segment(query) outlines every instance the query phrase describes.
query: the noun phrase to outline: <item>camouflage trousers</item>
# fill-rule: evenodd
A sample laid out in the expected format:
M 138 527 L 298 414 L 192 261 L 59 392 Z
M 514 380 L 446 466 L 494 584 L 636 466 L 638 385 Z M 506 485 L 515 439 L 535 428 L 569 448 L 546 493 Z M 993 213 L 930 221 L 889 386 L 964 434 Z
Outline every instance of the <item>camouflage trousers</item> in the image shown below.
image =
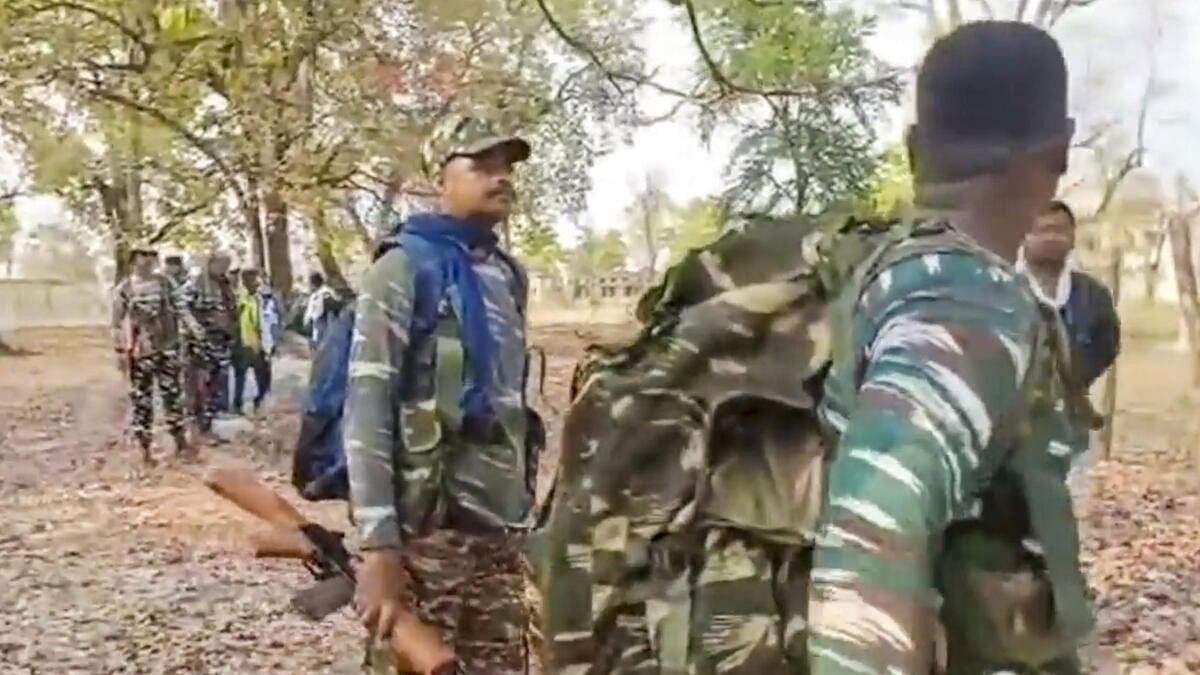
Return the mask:
M 130 373 L 132 412 L 132 432 L 142 447 L 148 447 L 151 441 L 154 413 L 154 389 L 156 384 L 162 401 L 165 420 L 170 433 L 177 437 L 183 433 L 182 404 L 181 400 L 179 357 L 175 350 L 163 350 L 134 359 L 130 365 Z
M 406 566 L 412 579 L 410 603 L 420 620 L 439 629 L 445 642 L 453 649 L 466 673 L 485 675 L 525 675 L 532 672 L 530 628 L 531 606 L 529 597 L 530 573 L 521 538 L 505 535 L 475 535 L 440 529 L 427 537 L 405 543 Z M 379 675 L 410 675 L 397 670 L 388 652 L 368 643 L 363 666 L 364 672 Z
M 216 413 L 222 371 L 230 367 L 232 359 L 232 344 L 229 336 L 217 333 L 211 333 L 203 340 L 191 346 L 188 369 L 188 388 L 192 414 L 199 430 L 206 432 L 210 430 Z

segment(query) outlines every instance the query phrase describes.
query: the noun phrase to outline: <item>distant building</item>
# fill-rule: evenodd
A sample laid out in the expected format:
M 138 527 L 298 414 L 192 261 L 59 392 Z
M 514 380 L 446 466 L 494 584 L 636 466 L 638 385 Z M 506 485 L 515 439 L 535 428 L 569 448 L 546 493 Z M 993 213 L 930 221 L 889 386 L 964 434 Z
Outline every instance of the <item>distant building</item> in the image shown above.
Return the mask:
M 577 301 L 589 301 L 603 303 L 626 303 L 636 301 L 653 282 L 644 271 L 615 271 L 589 279 L 574 279 L 572 285 L 572 300 Z

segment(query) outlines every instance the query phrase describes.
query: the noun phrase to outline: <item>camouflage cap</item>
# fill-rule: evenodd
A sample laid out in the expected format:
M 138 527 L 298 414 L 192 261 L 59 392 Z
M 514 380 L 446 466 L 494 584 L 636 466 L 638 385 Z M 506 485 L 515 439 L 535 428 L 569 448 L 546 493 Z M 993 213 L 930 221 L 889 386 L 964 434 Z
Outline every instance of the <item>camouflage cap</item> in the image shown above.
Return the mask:
M 476 156 L 486 151 L 504 149 L 513 163 L 527 160 L 531 151 L 530 144 L 519 136 L 500 134 L 484 120 L 480 117 L 451 115 L 436 126 L 429 136 L 422 150 L 422 159 L 425 172 L 432 177 L 449 160 L 458 156 Z

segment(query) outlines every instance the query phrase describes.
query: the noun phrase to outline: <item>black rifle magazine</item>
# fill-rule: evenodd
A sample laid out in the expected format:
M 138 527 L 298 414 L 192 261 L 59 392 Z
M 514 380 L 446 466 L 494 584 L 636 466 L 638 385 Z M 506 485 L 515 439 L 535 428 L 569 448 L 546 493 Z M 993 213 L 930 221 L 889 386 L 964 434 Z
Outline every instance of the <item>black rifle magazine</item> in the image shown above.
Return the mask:
M 321 581 L 314 585 L 295 594 L 291 601 L 291 606 L 305 617 L 315 621 L 320 620 L 348 604 L 352 601 L 355 587 L 354 581 L 346 576 L 338 575 Z

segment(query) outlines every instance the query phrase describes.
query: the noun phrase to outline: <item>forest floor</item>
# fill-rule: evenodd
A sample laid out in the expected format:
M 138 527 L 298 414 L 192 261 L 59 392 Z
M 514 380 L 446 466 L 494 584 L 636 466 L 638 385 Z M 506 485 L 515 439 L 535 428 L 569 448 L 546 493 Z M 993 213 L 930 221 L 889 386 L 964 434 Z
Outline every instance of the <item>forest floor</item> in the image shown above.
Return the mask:
M 0 608 L 0 674 L 129 673 L 353 673 L 359 663 L 361 639 L 356 623 L 345 612 L 314 625 L 288 609 L 289 593 L 308 583 L 307 573 L 294 562 L 252 560 L 240 540 L 250 520 L 208 492 L 198 478 L 207 465 L 249 465 L 299 505 L 284 476 L 299 423 L 293 396 L 282 394 L 231 443 L 205 451 L 199 464 L 164 463 L 144 471 L 122 438 L 127 394 L 102 330 L 60 329 L 20 332 L 8 340 L 18 353 L 0 358 Z M 1114 455 L 1092 469 L 1084 542 L 1090 581 L 1098 594 L 1099 643 L 1124 672 L 1140 675 L 1200 672 L 1200 472 L 1195 461 L 1199 397 L 1188 393 L 1183 356 L 1164 347 L 1133 343 L 1123 358 Z M 571 368 L 586 342 L 619 329 L 594 326 L 554 326 L 536 329 L 532 340 L 546 350 L 549 365 L 542 409 L 555 423 L 565 407 Z M 300 505 L 307 514 L 330 527 L 346 528 L 344 505 Z

